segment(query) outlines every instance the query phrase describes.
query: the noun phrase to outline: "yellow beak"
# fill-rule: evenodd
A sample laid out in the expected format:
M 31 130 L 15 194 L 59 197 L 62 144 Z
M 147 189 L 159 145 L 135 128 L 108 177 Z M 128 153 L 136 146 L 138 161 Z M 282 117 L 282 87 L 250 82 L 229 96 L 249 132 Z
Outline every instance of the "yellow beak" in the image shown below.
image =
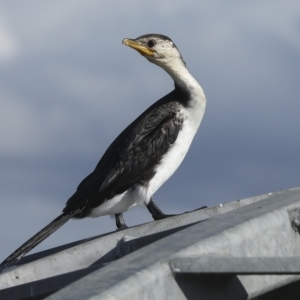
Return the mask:
M 132 48 L 138 51 L 141 55 L 146 56 L 144 55 L 150 56 L 154 56 L 155 50 L 146 46 L 143 45 L 139 43 L 134 40 L 125 38 L 122 42 L 123 44 Z

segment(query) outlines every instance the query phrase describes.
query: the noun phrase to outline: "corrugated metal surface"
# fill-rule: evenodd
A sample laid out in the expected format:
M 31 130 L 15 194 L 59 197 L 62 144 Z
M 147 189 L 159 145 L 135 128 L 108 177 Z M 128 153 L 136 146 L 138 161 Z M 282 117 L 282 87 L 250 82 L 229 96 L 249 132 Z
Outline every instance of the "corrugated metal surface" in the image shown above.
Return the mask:
M 48 299 L 180 299 L 252 299 L 280 287 L 299 280 L 300 265 L 297 261 L 300 251 L 300 238 L 298 233 L 300 201 L 300 188 L 288 190 L 237 201 L 215 207 L 188 213 L 160 221 L 150 223 L 71 244 L 26 257 L 20 261 L 20 266 L 6 270 L 0 277 L 0 299 L 42 299 L 51 294 Z

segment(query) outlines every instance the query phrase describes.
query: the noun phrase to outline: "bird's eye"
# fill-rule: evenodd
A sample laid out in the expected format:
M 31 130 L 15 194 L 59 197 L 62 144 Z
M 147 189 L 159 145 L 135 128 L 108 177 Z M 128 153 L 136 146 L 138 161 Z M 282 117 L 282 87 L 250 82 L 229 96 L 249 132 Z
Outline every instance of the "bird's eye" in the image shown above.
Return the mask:
M 147 44 L 147 46 L 151 48 L 155 46 L 156 42 L 155 40 L 149 40 Z

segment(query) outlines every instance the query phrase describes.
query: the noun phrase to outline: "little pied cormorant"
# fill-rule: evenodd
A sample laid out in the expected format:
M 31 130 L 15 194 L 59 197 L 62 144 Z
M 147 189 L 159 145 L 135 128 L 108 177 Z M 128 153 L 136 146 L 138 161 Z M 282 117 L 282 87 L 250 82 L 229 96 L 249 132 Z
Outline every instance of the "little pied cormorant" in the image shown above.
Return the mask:
M 155 220 L 171 216 L 163 214 L 154 201 L 152 196 L 176 170 L 184 159 L 204 114 L 206 103 L 206 99 L 202 88 L 189 72 L 179 51 L 171 39 L 163 35 L 157 34 L 147 34 L 134 39 L 124 39 L 123 44 L 136 50 L 149 61 L 161 67 L 174 79 L 175 89 L 152 105 L 125 129 L 108 148 L 92 173 L 85 178 L 79 185 L 76 191 L 68 200 L 62 214 L 25 243 L 0 264 L 0 268 L 17 261 L 38 244 L 72 218 L 96 217 L 106 215 L 115 215 L 116 224 L 119 229 L 126 227 L 122 213 L 139 204 L 145 204 Z

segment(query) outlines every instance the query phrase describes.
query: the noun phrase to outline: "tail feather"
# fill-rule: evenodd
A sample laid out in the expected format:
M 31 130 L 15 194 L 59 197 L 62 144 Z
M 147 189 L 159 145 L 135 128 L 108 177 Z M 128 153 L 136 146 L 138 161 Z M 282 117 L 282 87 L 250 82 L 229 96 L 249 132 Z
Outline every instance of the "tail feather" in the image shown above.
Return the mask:
M 6 266 L 16 262 L 19 260 L 32 249 L 57 230 L 76 214 L 81 210 L 79 209 L 75 211 L 70 213 L 64 213 L 59 216 L 41 230 L 21 246 L 5 259 L 0 265 L 0 269 Z

